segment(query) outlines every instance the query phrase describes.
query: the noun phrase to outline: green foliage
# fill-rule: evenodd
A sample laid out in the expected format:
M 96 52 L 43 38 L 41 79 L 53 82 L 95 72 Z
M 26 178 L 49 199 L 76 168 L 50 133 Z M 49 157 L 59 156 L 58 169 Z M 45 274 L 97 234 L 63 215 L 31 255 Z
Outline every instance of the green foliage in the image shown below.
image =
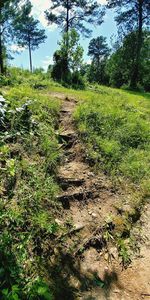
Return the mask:
M 114 177 L 118 177 L 122 176 L 137 184 L 141 184 L 141 180 L 146 180 L 150 171 L 150 160 L 149 151 L 150 135 L 149 126 L 150 128 L 148 113 L 149 115 L 149 101 L 139 96 L 141 95 L 134 96 L 127 93 L 99 87 L 97 94 L 88 94 L 86 101 L 84 101 L 79 105 L 75 114 L 75 118 L 79 127 L 83 139 L 87 145 L 87 158 L 95 163 L 97 167 L 110 174 Z
M 1 26 L 0 33 L 0 73 L 3 74 L 5 73 L 6 66 L 3 64 L 6 63 L 7 51 L 7 47 L 6 49 L 7 43 L 8 45 L 10 41 L 14 40 L 14 22 L 19 13 L 20 0 L 6 0 L 8 1 L 1 0 L 0 5 L 0 22 Z M 1 77 L 0 79 L 1 81 Z
M 51 75 L 53 79 L 59 82 L 64 81 L 64 82 L 68 82 L 71 75 L 69 69 L 68 69 L 66 53 L 61 53 L 60 49 L 59 51 L 58 49 L 54 54 L 53 58 L 54 62 L 54 64 L 52 68 Z
M 72 74 L 71 83 L 72 88 L 77 89 L 85 89 L 85 81 L 83 77 L 81 75 L 79 71 L 77 71 Z
M 103 21 L 104 11 L 101 7 L 101 5 L 97 2 L 99 1 L 79 0 L 68 1 L 58 0 L 59 1 L 52 0 L 50 8 L 45 13 L 47 19 L 50 24 L 57 24 L 64 32 L 73 29 L 83 34 L 88 37 L 92 30 L 85 27 L 85 23 L 87 23 L 97 25 L 95 24 L 100 25 Z M 57 8 L 59 13 L 55 13 Z
M 45 30 L 40 29 L 37 27 L 41 24 L 40 23 L 39 21 L 34 19 L 31 15 L 32 6 L 30 1 L 27 1 L 20 9 L 20 13 L 15 20 L 14 24 L 15 28 L 15 34 L 18 39 L 19 45 L 24 46 L 28 46 L 32 49 L 30 50 L 34 50 L 39 47 L 39 44 L 44 42 L 46 38 L 45 34 Z
M 38 48 L 40 44 L 44 42 L 46 38 L 45 31 L 44 29 L 39 29 L 40 22 L 34 18 L 31 14 L 32 6 L 30 1 L 26 1 L 26 3 L 25 4 L 21 6 L 20 11 L 18 15 L 15 19 L 14 24 L 15 32 L 15 36 L 17 40 L 19 45 L 23 47 L 28 47 L 29 51 L 30 59 L 30 69 L 32 72 L 32 63 L 31 50 L 34 50 Z
M 131 0 L 130 2 L 127 0 L 120 1 L 116 0 L 108 0 L 107 3 L 107 7 L 111 9 L 115 9 L 117 13 L 117 15 L 115 18 L 118 26 L 123 26 L 119 29 L 125 29 L 119 33 L 123 33 L 122 34 L 126 32 L 128 33 L 138 28 L 139 24 L 139 20 L 141 11 L 140 11 L 142 8 L 142 27 L 149 24 L 149 11 L 150 13 L 149 1 L 147 0 L 143 1 L 139 4 L 138 0 Z M 137 21 L 138 19 L 138 23 Z
M 118 245 L 119 255 L 122 259 L 123 265 L 126 267 L 131 261 L 128 249 L 126 243 L 125 245 L 125 241 L 122 239 L 118 239 Z
M 122 45 L 113 53 L 107 63 L 107 64 L 106 72 L 108 73 L 109 81 L 110 85 L 117 87 L 120 87 L 124 85 L 130 86 L 131 78 L 134 71 L 134 67 L 136 52 L 136 42 L 137 44 L 136 38 L 137 32 L 132 32 L 124 38 Z M 138 85 L 137 87 L 141 86 L 147 91 L 149 91 L 150 89 L 148 81 L 149 73 L 149 42 L 150 42 L 149 38 L 149 34 L 146 30 L 143 34 L 143 42 L 141 50 L 140 67 L 138 78 Z
M 57 236 L 59 228 L 55 221 L 55 214 L 59 206 L 56 200 L 56 195 L 58 192 L 58 188 L 55 177 L 59 156 L 58 143 L 54 131 L 56 120 L 59 110 L 59 101 L 50 97 L 47 93 L 46 89 L 39 92 L 28 85 L 28 78 L 26 78 L 24 83 L 20 86 L 17 76 L 21 79 L 22 70 L 19 74 L 14 75 L 18 83 L 18 86 L 1 90 L 3 94 L 0 98 L 1 107 L 0 124 L 1 130 L 0 137 L 1 141 L 0 148 L 0 234 L 0 254 L 1 258 L 0 267 L 0 298 L 5 300 L 38 299 L 54 299 L 51 290 L 45 281 L 45 278 L 39 270 L 43 268 L 42 259 L 45 252 L 53 246 L 53 237 Z M 34 75 L 36 80 L 43 74 Z M 11 71 L 17 73 L 15 68 Z
M 0 75 L 0 87 L 1 87 L 8 84 L 9 83 L 9 79 L 5 76 L 4 75 Z
M 7 86 L 13 87 L 15 88 L 19 86 L 20 86 L 21 90 L 21 92 L 22 94 L 24 89 L 26 93 L 26 94 L 30 95 L 31 91 L 31 89 L 29 92 L 29 88 L 33 88 L 33 89 L 38 90 L 46 89 L 53 86 L 60 86 L 58 85 L 60 84 L 56 83 L 50 79 L 49 74 L 41 72 L 42 71 L 34 69 L 32 75 L 28 70 L 24 70 L 20 68 L 14 67 L 10 67 L 12 68 L 7 68 L 7 76 L 1 76 L 2 80 L 0 82 L 0 87 Z M 19 89 L 16 89 L 16 97 L 19 98 L 19 96 L 18 96 L 20 93 Z M 31 92 L 35 94 L 36 97 L 36 92 L 33 90 Z
M 149 149 L 150 136 L 149 131 L 149 94 L 141 94 L 115 90 L 96 85 L 90 87 L 91 91 L 77 91 L 64 88 L 53 82 L 47 80 L 47 76 L 41 72 L 32 75 L 27 71 L 23 71 L 19 69 L 11 69 L 14 87 L 5 86 L 0 90 L 2 94 L 0 122 L 1 127 L 0 162 L 0 252 L 1 259 L 0 266 L 0 299 L 18 299 L 46 299 L 53 300 L 56 288 L 61 295 L 60 276 L 55 287 L 56 276 L 61 268 L 58 262 L 58 272 L 53 269 L 51 275 L 51 256 L 61 235 L 65 228 L 61 228 L 56 221 L 57 216 L 60 212 L 60 204 L 55 200 L 59 189 L 56 182 L 55 176 L 59 159 L 59 149 L 54 129 L 58 121 L 60 102 L 52 96 L 51 92 L 63 92 L 63 94 L 81 100 L 74 115 L 75 119 L 82 138 L 86 144 L 87 160 L 98 168 L 111 175 L 115 180 L 122 179 L 130 187 L 130 182 L 134 183 L 136 188 L 146 197 L 150 196 L 149 181 Z M 111 220 L 104 229 L 104 239 L 109 242 L 117 242 L 119 254 L 125 267 L 130 261 L 129 241 L 132 224 L 139 218 L 141 202 L 131 196 L 134 203 L 132 210 Z M 95 277 L 95 286 L 105 287 L 105 283 Z M 40 83 L 47 86 L 38 90 L 35 85 Z M 22 85 L 18 84 L 22 75 Z
M 121 163 L 120 162 L 119 168 L 122 174 L 126 176 L 135 182 L 139 183 L 143 178 L 148 178 L 150 171 L 149 164 L 150 166 L 150 153 L 148 150 L 144 149 L 140 150 L 141 149 L 130 149 L 125 156 Z
M 2 299 L 5 300 L 18 300 L 20 299 L 19 295 L 20 291 L 17 285 L 13 285 L 10 292 L 8 289 L 8 288 L 2 290 Z
M 29 299 L 34 300 L 38 299 L 41 300 L 39 299 L 48 300 L 53 300 L 54 298 L 52 293 L 49 288 L 47 284 L 42 282 L 41 280 L 37 279 L 32 287 L 30 294 Z
M 79 36 L 77 32 L 73 29 L 69 32 L 63 34 L 63 36 L 62 40 L 59 45 L 60 45 L 60 50 L 56 51 L 54 55 L 54 64 L 51 75 L 54 80 L 56 80 L 73 87 L 74 88 L 84 88 L 84 81 L 81 76 L 79 71 L 82 65 L 83 59 L 83 48 L 80 46 L 79 41 Z
M 107 82 L 107 77 L 105 69 L 108 56 L 110 51 L 106 42 L 106 38 L 102 36 L 98 36 L 100 37 L 94 38 L 90 41 L 88 51 L 88 55 L 92 57 L 92 62 L 90 66 L 90 69 L 88 74 L 88 78 L 90 82 L 97 82 L 102 84 L 106 84 Z
M 128 64 L 128 59 L 132 63 L 132 67 L 131 72 L 129 75 L 130 80 L 129 84 L 131 89 L 137 89 L 138 85 L 141 80 L 141 74 L 142 68 L 141 61 L 143 57 L 142 49 L 144 44 L 144 28 L 148 28 L 150 24 L 149 17 L 150 11 L 149 0 L 142 1 L 134 0 L 129 2 L 128 0 L 120 1 L 108 0 L 107 5 L 108 8 L 115 9 L 117 14 L 115 18 L 118 26 L 118 32 L 121 37 L 128 37 L 133 35 L 134 38 L 132 43 L 130 45 L 130 49 L 133 49 L 129 52 L 127 52 L 126 64 Z

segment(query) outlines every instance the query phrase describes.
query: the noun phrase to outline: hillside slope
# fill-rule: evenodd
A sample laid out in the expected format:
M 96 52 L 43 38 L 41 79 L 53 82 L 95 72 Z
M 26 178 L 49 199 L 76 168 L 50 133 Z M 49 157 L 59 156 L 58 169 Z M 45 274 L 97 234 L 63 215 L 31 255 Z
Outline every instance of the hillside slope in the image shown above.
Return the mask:
M 36 80 L 31 82 L 27 79 L 23 84 L 12 88 L 5 86 L 1 88 L 1 111 L 0 120 L 1 132 L 0 159 L 1 183 L 0 222 L 1 238 L 0 252 L 2 259 L 0 267 L 1 286 L 0 287 L 2 299 L 112 299 L 142 299 L 150 295 L 149 284 L 149 269 L 150 265 L 149 256 L 149 197 L 150 127 L 149 113 L 150 109 L 149 95 L 134 94 L 102 87 L 92 87 L 91 91 L 79 91 L 69 90 L 53 84 Z

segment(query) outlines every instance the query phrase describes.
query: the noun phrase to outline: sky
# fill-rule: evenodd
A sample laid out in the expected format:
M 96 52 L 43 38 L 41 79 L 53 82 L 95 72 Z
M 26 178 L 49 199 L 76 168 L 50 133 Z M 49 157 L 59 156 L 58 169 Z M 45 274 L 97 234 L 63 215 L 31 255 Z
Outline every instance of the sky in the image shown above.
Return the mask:
M 44 11 L 50 7 L 50 0 L 30 0 L 33 6 L 32 11 L 33 16 L 39 20 L 41 24 L 41 28 L 44 28 L 46 31 L 47 38 L 45 42 L 39 46 L 39 48 L 32 53 L 33 63 L 34 68 L 42 67 L 47 70 L 48 65 L 53 63 L 53 55 L 55 51 L 59 48 L 58 43 L 61 38 L 61 32 L 59 28 L 55 25 L 48 25 L 46 20 L 44 16 Z M 90 59 L 87 54 L 89 42 L 91 38 L 95 38 L 101 35 L 105 36 L 109 45 L 111 42 L 111 36 L 115 35 L 117 30 L 116 29 L 116 24 L 115 24 L 113 12 L 109 10 L 106 14 L 104 18 L 104 22 L 99 26 L 92 26 L 93 31 L 92 36 L 84 39 L 82 35 L 80 39 L 80 43 L 84 50 L 84 61 L 88 63 Z M 25 69 L 29 69 L 29 63 L 28 50 L 24 49 L 20 49 L 18 54 L 14 51 L 18 49 L 17 45 L 11 45 L 11 50 L 13 51 L 12 55 L 14 58 L 10 63 L 11 65 L 20 67 Z M 105 4 L 106 0 L 98 0 L 98 3 Z

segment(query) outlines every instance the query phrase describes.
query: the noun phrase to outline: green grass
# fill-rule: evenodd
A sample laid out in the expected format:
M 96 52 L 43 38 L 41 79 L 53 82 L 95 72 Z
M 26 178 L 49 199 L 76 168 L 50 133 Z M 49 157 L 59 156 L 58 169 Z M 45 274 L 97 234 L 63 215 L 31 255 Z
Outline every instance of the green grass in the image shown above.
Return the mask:
M 118 227 L 117 236 L 120 229 L 118 244 L 120 255 L 124 257 L 124 261 L 128 261 L 128 254 L 122 238 L 122 233 L 129 225 L 130 229 L 132 224 L 128 220 L 134 218 L 136 214 L 134 202 L 139 207 L 141 202 L 136 201 L 139 196 L 145 197 L 150 195 L 150 118 L 150 95 L 135 93 L 99 86 L 89 86 L 86 91 L 77 91 L 63 87 L 52 81 L 44 74 L 32 74 L 14 69 L 10 78 L 5 78 L 0 92 L 7 102 L 5 125 L 1 124 L 0 143 L 0 238 L 0 253 L 1 257 L 0 268 L 0 299 L 53 299 L 53 286 L 47 278 L 47 259 L 55 245 L 55 239 L 61 230 L 67 229 L 58 227 L 54 217 L 61 208 L 56 199 L 59 188 L 56 182 L 56 177 L 60 156 L 58 143 L 55 131 L 58 125 L 58 117 L 60 106 L 60 101 L 53 97 L 51 93 L 62 93 L 67 96 L 73 97 L 79 100 L 74 116 L 77 128 L 86 147 L 86 157 L 95 168 L 104 172 L 114 180 L 126 184 L 129 190 L 130 199 L 133 204 L 133 210 L 126 213 L 121 219 L 113 221 Z M 137 196 L 131 193 L 130 185 L 137 187 Z M 22 109 L 25 103 L 27 108 Z M 52 278 L 53 283 L 56 278 Z
M 81 136 L 86 144 L 88 150 L 87 155 L 92 162 L 100 169 L 114 178 L 123 178 L 141 186 L 144 182 L 148 184 L 150 171 L 150 121 L 149 117 L 150 109 L 149 95 L 132 94 L 124 91 L 120 91 L 110 88 L 100 87 L 95 93 L 86 91 L 84 96 L 79 95 L 83 99 L 79 104 L 75 113 L 75 119 L 80 132 Z
M 1 258 L 0 267 L 0 299 L 53 299 L 52 292 L 50 291 L 45 278 L 41 273 L 42 265 L 42 260 L 49 246 L 49 252 L 53 244 L 53 238 L 59 234 L 59 228 L 54 219 L 59 207 L 56 198 L 59 188 L 56 182 L 55 177 L 60 156 L 58 142 L 55 133 L 55 126 L 57 125 L 60 102 L 46 93 L 46 89 L 41 91 L 34 89 L 28 84 L 25 84 L 13 87 L 4 86 L 0 91 L 7 103 L 7 110 L 4 123 L 0 123 L 1 128 L 0 139 L 0 233 L 0 254 Z M 27 107 L 22 109 L 25 102 Z

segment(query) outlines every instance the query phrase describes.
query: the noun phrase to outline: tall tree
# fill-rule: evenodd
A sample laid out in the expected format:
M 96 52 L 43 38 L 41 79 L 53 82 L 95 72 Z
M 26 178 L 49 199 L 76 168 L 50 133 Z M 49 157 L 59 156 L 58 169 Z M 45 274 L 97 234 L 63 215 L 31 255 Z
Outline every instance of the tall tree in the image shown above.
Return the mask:
M 127 34 L 130 32 L 136 32 L 136 54 L 134 60 L 134 67 L 132 71 L 131 78 L 131 84 L 130 82 L 131 87 L 135 88 L 137 85 L 139 79 L 140 67 L 141 52 L 143 41 L 143 30 L 144 26 L 148 26 L 150 23 L 150 17 L 149 19 L 150 11 L 150 4 L 149 0 L 108 0 L 107 3 L 107 7 L 109 8 L 113 8 L 115 9 L 117 13 L 116 20 L 119 27 L 119 31 L 122 33 Z
M 91 30 L 86 28 L 85 26 L 85 22 L 96 25 L 100 25 L 103 21 L 104 12 L 104 8 L 97 2 L 99 1 L 87 0 L 51 0 L 51 4 L 50 9 L 45 12 L 47 20 L 51 24 L 55 23 L 56 24 L 64 31 L 68 32 L 71 28 L 73 28 L 78 32 L 80 32 L 87 36 L 91 33 Z
M 8 43 L 14 38 L 14 28 L 13 23 L 18 13 L 18 8 L 20 0 L 0 0 L 0 73 L 4 74 L 4 68 L 5 70 L 4 64 L 4 60 Z
M 94 38 L 92 39 L 89 44 L 88 51 L 88 55 L 92 57 L 92 59 L 96 60 L 98 65 L 102 59 L 107 56 L 108 56 L 110 51 L 108 45 L 106 41 L 106 37 L 100 36 L 96 38 Z
M 106 38 L 102 36 L 98 36 L 100 37 L 94 38 L 92 39 L 89 44 L 88 50 L 88 54 L 92 59 L 91 67 L 90 68 L 89 77 L 90 81 L 93 81 L 101 83 L 105 83 L 104 80 L 105 74 L 104 70 L 107 58 L 108 58 L 110 51 L 110 50 L 106 41 Z
M 62 30 L 64 32 L 68 33 L 71 29 L 75 29 L 76 31 L 81 33 L 88 38 L 92 31 L 92 30 L 86 27 L 85 24 L 86 23 L 97 25 L 99 25 L 103 22 L 104 10 L 104 5 L 103 7 L 99 4 L 97 0 L 51 0 L 50 3 L 51 1 L 50 9 L 45 12 L 46 17 L 49 23 L 58 25 Z M 68 64 L 68 51 L 66 51 L 66 64 Z M 68 49 L 68 38 L 66 38 L 66 46 Z
M 136 52 L 136 32 L 132 32 L 125 37 L 121 46 L 118 48 L 116 50 L 111 56 L 107 63 L 107 71 L 109 78 L 110 84 L 117 87 L 121 87 L 123 85 L 129 85 L 130 83 L 130 78 L 132 71 L 134 67 L 134 63 Z M 141 52 L 141 58 L 140 63 L 141 65 L 139 75 L 139 83 L 145 90 L 149 91 L 150 89 L 150 84 L 149 80 L 150 76 L 150 59 L 149 61 L 150 53 L 150 36 L 148 31 L 144 31 L 143 34 L 143 40 Z
M 64 32 L 62 40 L 59 44 L 60 45 L 60 49 L 55 52 L 54 55 L 54 64 L 52 72 L 52 77 L 58 81 L 62 81 L 69 82 L 70 79 L 71 81 L 72 74 L 78 72 L 81 67 L 83 60 L 83 48 L 80 46 L 79 41 L 79 35 L 73 28 L 68 34 Z M 68 63 L 66 63 L 66 51 L 68 54 Z M 68 44 L 66 47 L 66 40 L 68 40 Z
M 31 15 L 32 6 L 30 1 L 27 1 L 27 3 L 21 7 L 20 16 L 19 14 L 17 19 L 16 17 L 15 24 L 15 28 L 16 36 L 18 40 L 18 44 L 22 46 L 23 47 L 28 47 L 29 53 L 30 69 L 31 73 L 33 69 L 32 62 L 32 51 L 33 51 L 38 48 L 40 44 L 44 42 L 46 38 L 47 38 L 45 34 L 45 30 L 39 28 L 40 24 L 40 22 L 39 21 L 34 19 Z

